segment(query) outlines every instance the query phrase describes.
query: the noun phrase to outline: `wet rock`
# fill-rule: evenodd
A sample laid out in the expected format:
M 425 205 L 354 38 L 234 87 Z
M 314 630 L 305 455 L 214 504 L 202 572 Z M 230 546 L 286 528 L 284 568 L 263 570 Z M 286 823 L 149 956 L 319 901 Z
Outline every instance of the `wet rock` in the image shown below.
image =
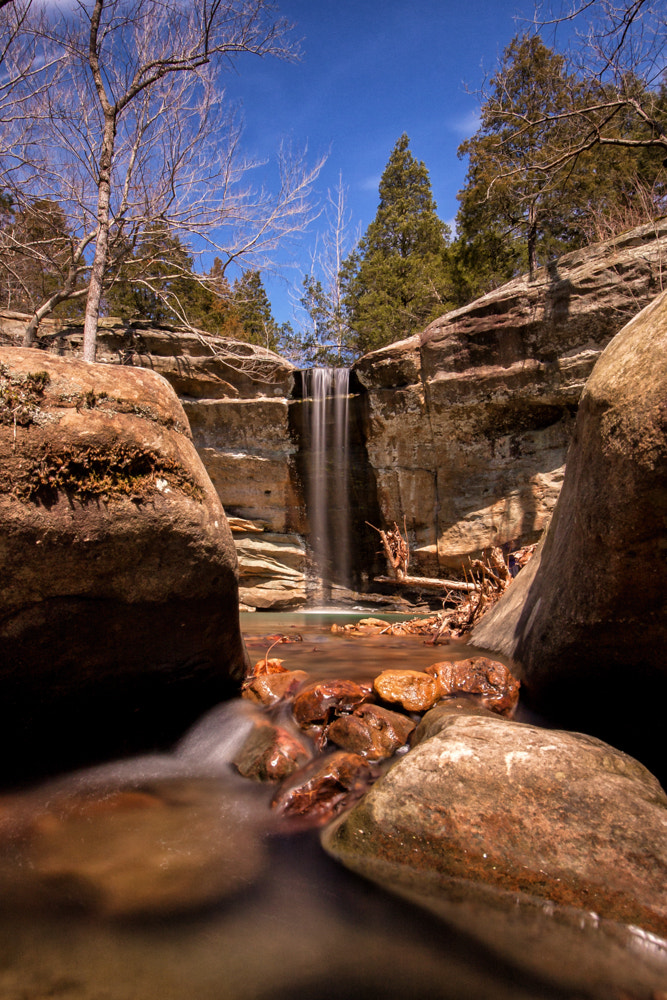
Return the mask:
M 362 795 L 375 775 L 369 762 L 359 755 L 342 751 L 338 751 L 313 761 L 295 775 L 293 781 L 279 791 L 271 804 L 281 814 L 287 818 L 306 820 L 309 825 L 320 825 L 331 820 L 344 808 L 348 807 Z
M 181 912 L 208 905 L 251 884 L 264 867 L 264 849 L 257 831 L 240 823 L 247 810 L 237 790 L 230 794 L 220 781 L 173 779 L 153 782 L 142 787 L 59 793 L 40 803 L 17 799 L 4 809 L 0 829 L 0 900 L 10 907 L 78 909 L 107 916 L 127 918 Z
M 437 734 L 416 746 L 381 777 L 343 820 L 322 836 L 326 849 L 353 870 L 373 877 L 379 867 L 409 874 L 413 888 L 432 886 L 435 878 L 455 886 L 471 882 L 512 893 L 521 892 L 637 926 L 664 936 L 667 932 L 667 797 L 656 779 L 639 762 L 595 738 L 575 733 L 542 729 L 496 717 L 451 713 Z
M 327 738 L 343 749 L 358 754 L 370 760 L 378 760 L 390 757 L 401 747 L 405 745 L 415 725 L 409 717 L 376 705 L 370 704 L 358 707 L 349 715 L 340 716 L 327 728 Z
M 520 684 L 503 663 L 482 657 L 475 657 L 466 660 L 455 662 L 445 661 L 434 664 L 427 668 L 427 672 L 437 677 L 441 684 L 443 697 L 461 693 L 479 695 L 482 705 L 497 713 L 508 717 L 512 715 L 518 702 Z
M 327 724 L 337 714 L 350 711 L 358 705 L 372 698 L 372 685 L 359 683 L 350 680 L 338 679 L 310 684 L 295 697 L 293 707 L 293 714 L 296 721 L 302 728 Z
M 312 755 L 303 742 L 284 728 L 266 721 L 258 724 L 251 731 L 233 762 L 239 773 L 245 777 L 260 781 L 280 781 L 287 777 L 308 761 Z
M 242 697 L 268 707 L 274 705 L 283 700 L 293 697 L 309 679 L 309 675 L 306 671 L 296 670 L 279 673 L 260 675 L 247 679 L 243 686 Z
M 408 711 L 424 711 L 432 707 L 442 695 L 442 688 L 438 677 L 420 671 L 404 670 L 387 670 L 378 675 L 374 681 L 374 689 L 384 701 L 399 703 Z

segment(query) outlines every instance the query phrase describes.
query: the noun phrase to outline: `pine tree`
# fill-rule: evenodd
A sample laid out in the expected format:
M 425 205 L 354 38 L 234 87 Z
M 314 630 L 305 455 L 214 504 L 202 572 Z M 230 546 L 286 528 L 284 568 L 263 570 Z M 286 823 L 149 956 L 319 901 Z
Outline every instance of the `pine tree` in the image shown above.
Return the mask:
M 240 338 L 248 342 L 274 350 L 278 347 L 280 330 L 272 314 L 270 301 L 262 282 L 260 271 L 251 270 L 244 273 L 243 277 L 235 280 L 233 287 L 233 301 L 240 320 L 243 332 Z
M 423 162 L 415 160 L 409 148 L 409 137 L 404 133 L 394 147 L 380 182 L 378 211 L 356 250 L 345 262 L 342 273 L 346 318 L 355 336 L 357 349 L 363 353 L 404 338 L 421 329 L 432 319 L 446 311 L 449 305 L 448 229 L 437 216 L 428 173 Z
M 565 58 L 543 44 L 538 35 L 515 36 L 505 51 L 482 107 L 481 128 L 460 146 L 458 155 L 470 157 L 465 187 L 459 192 L 458 236 L 452 255 L 458 305 L 523 272 L 530 273 L 560 254 L 592 241 L 601 216 L 639 223 L 650 219 L 637 214 L 638 193 L 650 190 L 655 173 L 656 151 L 620 147 L 586 150 L 569 160 L 566 153 L 580 142 L 582 124 L 572 110 L 605 100 L 598 83 L 567 71 Z M 597 122 L 589 114 L 587 127 L 595 129 Z M 561 170 L 549 165 L 564 158 Z

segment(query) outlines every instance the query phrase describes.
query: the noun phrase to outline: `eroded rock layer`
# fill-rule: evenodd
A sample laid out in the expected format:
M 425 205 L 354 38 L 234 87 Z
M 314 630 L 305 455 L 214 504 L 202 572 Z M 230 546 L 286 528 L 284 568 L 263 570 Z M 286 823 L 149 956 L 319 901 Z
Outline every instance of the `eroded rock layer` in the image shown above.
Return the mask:
M 356 363 L 355 372 L 368 391 L 367 449 L 376 477 L 379 503 L 385 524 L 406 519 L 413 547 L 412 572 L 431 577 L 459 567 L 468 557 L 492 545 L 535 542 L 551 515 L 562 484 L 564 461 L 581 392 L 602 350 L 623 325 L 662 290 L 661 278 L 667 258 L 667 219 L 593 247 L 564 256 L 530 280 L 526 275 L 433 322 L 423 333 L 365 356 Z

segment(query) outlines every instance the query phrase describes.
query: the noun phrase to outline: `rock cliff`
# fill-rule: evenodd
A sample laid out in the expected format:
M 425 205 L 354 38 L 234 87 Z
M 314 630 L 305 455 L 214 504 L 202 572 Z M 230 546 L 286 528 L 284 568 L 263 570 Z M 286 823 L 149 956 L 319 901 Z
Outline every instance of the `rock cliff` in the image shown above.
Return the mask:
M 368 393 L 367 448 L 376 479 L 380 506 L 385 523 L 407 519 L 414 572 L 433 577 L 460 568 L 467 558 L 489 546 L 535 542 L 550 518 L 561 487 L 566 453 L 581 392 L 602 350 L 623 325 L 662 290 L 662 274 L 667 264 L 667 219 L 608 241 L 567 255 L 537 273 L 532 281 L 526 275 L 433 322 L 423 333 L 364 356 L 355 365 L 356 374 Z

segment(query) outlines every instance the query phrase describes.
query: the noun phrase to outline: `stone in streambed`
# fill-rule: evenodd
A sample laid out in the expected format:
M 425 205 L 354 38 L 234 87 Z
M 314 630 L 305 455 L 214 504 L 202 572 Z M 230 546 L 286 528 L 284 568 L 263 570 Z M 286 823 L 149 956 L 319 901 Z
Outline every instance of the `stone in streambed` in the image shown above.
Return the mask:
M 439 679 L 443 697 L 460 694 L 469 694 L 478 696 L 483 706 L 497 713 L 508 717 L 512 715 L 518 702 L 520 684 L 502 663 L 482 657 L 477 657 L 457 662 L 444 661 L 429 666 L 426 671 Z
M 219 780 L 164 779 L 139 787 L 52 793 L 46 802 L 35 802 L 28 796 L 7 802 L 0 825 L 0 898 L 4 906 L 34 909 L 70 908 L 117 918 L 129 918 L 183 912 L 211 904 L 252 884 L 264 867 L 264 850 L 260 834 L 245 820 L 246 808 L 237 788 L 230 794 Z
M 339 679 L 313 683 L 304 688 L 294 699 L 293 714 L 297 724 L 303 728 L 327 724 L 334 715 L 350 711 L 358 705 L 372 698 L 372 688 L 370 684 L 362 684 L 349 680 Z
M 347 807 L 362 795 L 375 774 L 367 760 L 357 754 L 338 751 L 317 759 L 294 775 L 292 781 L 282 788 L 273 799 L 272 806 L 285 817 L 305 821 L 310 825 L 320 825 L 333 819 L 342 809 Z
M 354 710 L 352 714 L 340 716 L 327 728 L 327 738 L 345 750 L 356 753 L 370 760 L 378 760 L 390 757 L 401 747 L 405 745 L 416 724 L 407 716 L 376 705 L 370 704 L 360 706 Z
M 268 707 L 276 704 L 281 701 L 294 696 L 309 679 L 309 675 L 306 671 L 297 670 L 271 674 L 254 676 L 245 681 L 242 690 L 242 697 Z
M 520 892 L 586 910 L 663 935 L 667 933 L 667 797 L 656 779 L 637 761 L 593 737 L 516 723 L 496 716 L 462 714 L 453 710 L 440 713 L 440 730 L 419 744 L 382 776 L 343 820 L 323 834 L 326 850 L 353 870 L 374 878 L 389 874 L 401 884 L 430 891 L 434 885 L 477 883 L 510 893 Z
M 304 743 L 282 727 L 265 721 L 254 726 L 233 762 L 239 773 L 245 777 L 260 781 L 279 781 L 289 776 L 310 759 L 311 753 Z
M 385 701 L 401 704 L 407 711 L 425 711 L 433 706 L 442 696 L 442 688 L 438 677 L 420 671 L 406 670 L 385 670 L 374 679 L 374 688 L 378 695 Z

